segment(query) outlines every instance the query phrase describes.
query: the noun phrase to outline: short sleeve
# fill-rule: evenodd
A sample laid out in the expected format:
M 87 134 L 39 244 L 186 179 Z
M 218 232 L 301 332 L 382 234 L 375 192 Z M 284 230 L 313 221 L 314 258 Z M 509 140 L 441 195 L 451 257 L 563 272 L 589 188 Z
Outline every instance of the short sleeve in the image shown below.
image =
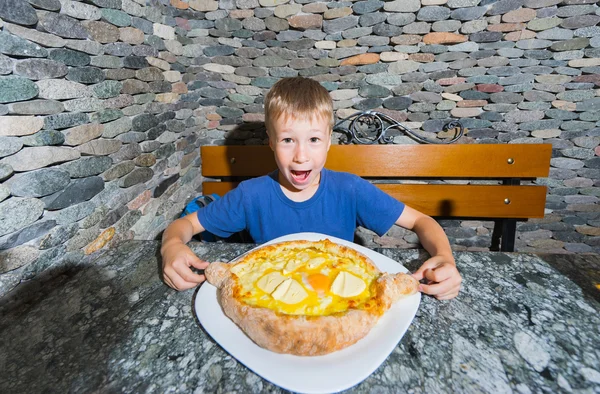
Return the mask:
M 220 237 L 226 238 L 246 228 L 246 216 L 244 206 L 244 187 L 242 183 L 238 187 L 227 193 L 224 197 L 209 204 L 205 207 L 197 211 L 198 220 L 204 229 Z
M 357 220 L 357 224 L 373 231 L 380 236 L 384 235 L 394 224 L 401 214 L 405 205 L 381 190 L 369 182 L 357 176 L 355 188 Z

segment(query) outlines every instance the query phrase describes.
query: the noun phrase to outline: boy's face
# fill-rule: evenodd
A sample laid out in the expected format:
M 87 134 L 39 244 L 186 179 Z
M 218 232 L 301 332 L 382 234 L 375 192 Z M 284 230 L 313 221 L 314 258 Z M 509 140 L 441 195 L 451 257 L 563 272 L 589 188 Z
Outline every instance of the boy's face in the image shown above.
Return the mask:
M 279 180 L 282 186 L 292 192 L 300 192 L 318 187 L 320 179 L 320 173 L 324 166 L 331 143 L 330 123 L 328 119 L 314 118 L 310 120 L 300 120 L 293 117 L 281 116 L 272 123 L 272 128 L 269 132 L 269 145 L 275 154 L 275 158 L 279 171 Z

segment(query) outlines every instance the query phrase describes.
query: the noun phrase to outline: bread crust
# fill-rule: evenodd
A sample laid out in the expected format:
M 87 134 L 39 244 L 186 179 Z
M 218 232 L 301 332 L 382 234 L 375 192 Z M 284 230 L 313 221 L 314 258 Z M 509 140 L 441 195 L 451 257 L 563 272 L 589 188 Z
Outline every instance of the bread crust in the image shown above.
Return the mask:
M 417 291 L 418 282 L 409 275 L 401 273 L 392 275 L 384 273 L 376 280 L 375 287 L 376 291 L 370 301 L 372 307 L 368 309 L 350 309 L 345 312 L 322 316 L 308 316 L 283 314 L 267 308 L 251 306 L 236 296 L 236 279 L 229 269 L 235 264 L 213 263 L 205 270 L 207 280 L 218 288 L 219 300 L 225 314 L 235 322 L 256 344 L 271 351 L 302 356 L 314 356 L 326 354 L 342 349 L 353 344 L 365 336 L 377 322 L 381 315 L 396 301 L 401 297 L 413 294 Z M 264 257 L 285 249 L 314 247 L 325 248 L 336 255 L 359 260 L 377 272 L 381 272 L 370 259 L 353 249 L 326 240 L 317 242 L 305 241 L 292 241 L 266 246 L 242 257 L 236 264 L 240 264 L 257 257 Z

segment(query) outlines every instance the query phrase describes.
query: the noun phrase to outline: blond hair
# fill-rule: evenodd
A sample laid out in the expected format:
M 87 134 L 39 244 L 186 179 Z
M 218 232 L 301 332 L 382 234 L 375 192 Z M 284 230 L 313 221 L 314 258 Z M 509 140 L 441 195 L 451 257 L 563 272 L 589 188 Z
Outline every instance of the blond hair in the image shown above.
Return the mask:
M 302 77 L 292 77 L 290 78 L 283 78 L 275 83 L 265 97 L 265 124 L 269 135 L 274 122 L 282 116 L 286 118 L 291 117 L 301 120 L 312 120 L 313 118 L 324 119 L 328 119 L 330 123 L 330 133 L 334 125 L 333 105 L 331 97 L 328 92 L 321 84 L 314 80 Z

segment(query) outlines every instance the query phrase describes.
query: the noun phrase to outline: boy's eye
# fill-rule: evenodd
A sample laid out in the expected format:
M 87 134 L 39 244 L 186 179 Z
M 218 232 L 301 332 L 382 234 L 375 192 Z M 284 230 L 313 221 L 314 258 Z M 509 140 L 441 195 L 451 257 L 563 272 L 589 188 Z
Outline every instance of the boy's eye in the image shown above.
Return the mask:
M 313 137 L 310 139 L 310 143 L 311 142 L 315 143 L 320 141 L 321 140 L 317 137 Z
M 290 138 L 284 138 L 283 137 L 282 142 L 287 143 L 291 143 L 292 141 L 292 139 Z

